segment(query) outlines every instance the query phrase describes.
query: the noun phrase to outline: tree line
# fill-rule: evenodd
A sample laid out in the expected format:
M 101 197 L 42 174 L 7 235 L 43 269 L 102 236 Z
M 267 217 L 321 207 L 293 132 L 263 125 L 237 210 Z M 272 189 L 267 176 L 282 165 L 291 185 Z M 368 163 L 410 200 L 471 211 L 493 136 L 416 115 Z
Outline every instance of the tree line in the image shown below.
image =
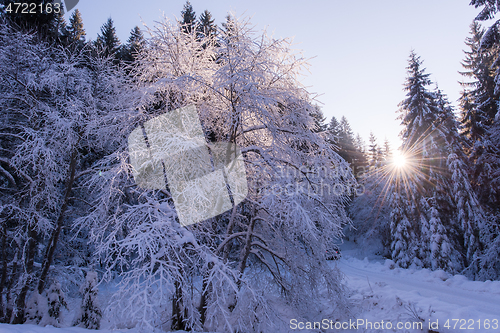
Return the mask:
M 422 267 L 463 274 L 473 279 L 486 280 L 497 280 L 500 275 L 500 155 L 499 108 L 500 90 L 498 86 L 500 41 L 497 21 L 487 31 L 481 26 L 480 21 L 494 16 L 498 8 L 487 1 L 472 1 L 472 5 L 484 8 L 471 25 L 470 36 L 466 38 L 465 58 L 462 62 L 463 88 L 457 109 L 451 106 L 446 96 L 431 80 L 423 65 L 423 61 L 413 50 L 409 57 L 405 84 L 406 98 L 400 103 L 398 112 L 403 128 L 400 134 L 403 142 L 401 150 L 407 161 L 405 167 L 387 166 L 368 174 L 364 181 L 370 193 L 363 198 L 357 198 L 350 209 L 360 234 L 380 241 L 380 253 L 391 259 L 401 267 Z

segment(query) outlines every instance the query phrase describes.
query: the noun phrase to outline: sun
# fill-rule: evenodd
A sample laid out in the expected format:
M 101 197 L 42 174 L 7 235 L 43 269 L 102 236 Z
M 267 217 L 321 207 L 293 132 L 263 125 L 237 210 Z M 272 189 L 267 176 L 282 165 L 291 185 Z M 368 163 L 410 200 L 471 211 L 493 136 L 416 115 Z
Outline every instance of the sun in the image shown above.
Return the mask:
M 407 159 L 405 155 L 399 152 L 397 152 L 393 157 L 393 163 L 395 167 L 400 168 L 405 168 L 407 164 Z

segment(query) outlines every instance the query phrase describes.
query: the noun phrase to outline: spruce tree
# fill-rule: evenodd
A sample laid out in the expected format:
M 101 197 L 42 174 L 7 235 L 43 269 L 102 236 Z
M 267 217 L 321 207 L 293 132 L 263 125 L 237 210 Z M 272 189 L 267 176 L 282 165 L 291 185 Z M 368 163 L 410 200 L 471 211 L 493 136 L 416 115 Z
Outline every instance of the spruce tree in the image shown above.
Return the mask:
M 64 293 L 62 292 L 60 283 L 54 282 L 50 287 L 47 293 L 48 310 L 48 314 L 50 319 L 48 319 L 48 323 L 52 325 L 57 327 L 62 321 L 62 317 L 61 312 L 63 307 L 67 309 L 67 305 Z
M 466 56 L 462 63 L 464 69 L 461 73 L 466 81 L 462 83 L 464 90 L 461 99 L 461 108 L 462 126 L 464 134 L 471 140 L 471 144 L 473 145 L 482 138 L 488 127 L 492 122 L 497 109 L 498 92 L 495 92 L 495 75 L 498 65 L 494 62 L 498 55 L 498 47 L 494 46 L 488 49 L 481 48 L 481 41 L 484 36 L 484 30 L 476 20 L 470 26 L 470 32 L 471 36 L 466 38 L 465 43 L 470 50 L 464 52 Z
M 332 116 L 332 117 L 328 126 L 328 134 L 329 132 L 328 142 L 335 145 L 336 150 L 338 150 L 338 146 L 340 139 L 340 135 L 341 131 L 340 124 L 337 120 L 335 116 Z
M 98 292 L 97 285 L 97 272 L 88 272 L 86 278 L 86 279 L 81 291 L 83 295 L 80 312 L 77 316 L 73 326 L 81 326 L 90 329 L 99 329 L 102 316 L 102 312 L 98 304 L 97 297 Z
M 376 137 L 375 136 L 372 131 L 371 133 L 370 131 L 369 138 L 369 163 L 370 167 L 376 167 L 378 166 L 379 158 L 379 150 Z
M 121 57 L 125 62 L 132 63 L 136 60 L 139 53 L 144 49 L 146 41 L 142 32 L 138 26 L 131 30 L 130 36 L 127 41 L 127 43 L 122 49 L 122 55 Z
M 429 225 L 430 245 L 430 260 L 432 269 L 436 269 L 451 270 L 450 263 L 451 249 L 451 245 L 447 236 L 446 230 L 441 220 L 441 215 L 437 207 L 437 203 L 435 198 L 431 198 L 431 204 Z
M 80 11 L 76 8 L 69 20 L 69 24 L 66 28 L 68 43 L 75 45 L 79 48 L 83 47 L 85 41 L 86 31 L 85 33 L 83 22 Z
M 348 121 L 346 117 L 342 116 L 339 127 L 340 128 L 339 139 L 339 148 L 340 146 L 339 155 L 341 156 L 348 162 L 351 164 L 354 162 L 356 153 L 355 151 L 354 138 L 354 134 Z
M 476 276 L 479 269 L 478 262 L 482 249 L 480 242 L 479 230 L 484 226 L 484 213 L 479 202 L 476 194 L 472 186 L 472 169 L 468 164 L 468 159 L 465 153 L 467 142 L 464 138 L 464 136 L 459 134 L 459 123 L 452 108 L 445 95 L 439 89 L 435 89 L 436 101 L 440 111 L 439 120 L 446 143 L 448 155 L 446 159 L 447 174 L 449 175 L 449 186 L 448 191 L 452 197 L 455 213 L 454 213 L 459 232 L 453 241 L 461 248 L 460 252 L 464 254 L 463 258 L 463 266 L 469 267 L 468 274 L 472 277 Z
M 407 210 L 409 206 L 407 199 L 403 194 L 404 189 L 404 185 L 402 182 L 398 182 L 395 187 L 395 191 L 392 193 L 391 200 L 390 227 L 392 239 L 391 242 L 391 256 L 393 261 L 402 268 L 408 268 L 413 261 L 415 254 L 410 250 L 413 249 L 412 243 L 414 240 L 415 236 L 409 219 Z
M 397 231 L 400 223 L 407 225 L 405 218 L 409 219 L 414 236 L 412 244 L 407 246 L 410 253 L 407 257 L 412 258 L 414 264 L 419 266 L 431 264 L 432 269 L 443 268 L 451 271 L 453 265 L 449 264 L 452 248 L 457 254 L 459 246 L 457 221 L 454 217 L 455 208 L 449 179 L 450 175 L 446 163 L 452 144 L 458 135 L 455 128 L 450 128 L 454 120 L 452 111 L 445 98 L 439 91 L 433 92 L 429 91 L 428 87 L 431 83 L 429 76 L 422 67 L 422 60 L 412 51 L 410 55 L 408 70 L 408 76 L 404 87 L 407 92 L 407 98 L 400 103 L 400 118 L 404 127 L 401 133 L 403 141 L 403 150 L 411 160 L 412 170 L 402 175 L 406 188 L 398 187 L 397 190 L 403 190 L 402 197 L 413 205 L 406 217 L 395 214 L 393 222 Z M 450 237 L 456 241 L 451 245 Z M 408 265 L 404 259 L 401 264 Z M 401 254 L 395 260 L 400 260 Z
M 183 32 L 189 34 L 192 32 L 193 28 L 196 24 L 196 14 L 190 2 L 186 1 L 184 5 L 183 9 L 181 12 L 182 19 L 181 24 L 182 24 L 181 28 Z
M 490 100 L 493 107 L 486 109 L 485 120 L 486 128 L 484 134 L 472 148 L 470 159 L 474 164 L 474 186 L 477 190 L 480 202 L 485 209 L 486 219 L 485 225 L 481 230 L 483 242 L 486 246 L 480 259 L 480 271 L 478 275 L 482 279 L 497 279 L 500 275 L 500 267 L 498 260 L 500 253 L 500 177 L 499 171 L 500 167 L 500 114 L 496 107 L 500 100 L 500 54 L 499 50 L 500 42 L 500 20 L 496 20 L 487 30 L 482 37 L 479 52 L 492 56 L 491 68 L 495 84 L 493 94 L 489 94 Z M 500 9 L 500 2 L 490 0 L 472 0 L 470 4 L 478 8 L 482 8 L 481 12 L 477 15 L 476 20 L 485 21 L 494 17 Z M 484 71 L 484 67 L 475 66 L 474 70 L 479 72 Z M 474 112 L 478 113 L 483 110 L 478 106 Z M 483 98 L 484 104 L 488 105 L 488 101 Z
M 353 167 L 355 172 L 356 179 L 359 180 L 365 176 L 369 163 L 366 151 L 366 145 L 364 141 L 359 133 L 357 133 L 354 143 L 356 155 L 355 154 L 355 159 Z
M 60 36 L 61 20 L 63 8 L 63 4 L 61 2 L 59 8 L 53 4 L 53 0 L 34 0 L 28 2 L 36 4 L 36 7 L 42 6 L 45 12 L 41 13 L 38 9 L 35 13 L 24 13 L 20 10 L 16 10 L 18 1 L 12 0 L 0 0 L 1 9 L 0 10 L 0 18 L 4 18 L 5 22 L 15 29 L 25 32 L 35 32 L 38 38 L 51 42 L 56 42 Z
M 356 140 L 352 129 L 346 117 L 342 116 L 339 126 L 339 139 L 338 143 L 339 149 L 338 154 L 346 161 L 350 164 L 351 168 L 359 180 L 358 176 L 364 174 L 366 163 L 367 165 L 366 157 L 364 151 L 357 149 L 356 144 Z
M 120 41 L 116 33 L 116 29 L 115 29 L 113 21 L 110 16 L 107 21 L 101 28 L 101 32 L 98 36 L 96 42 L 96 46 L 98 51 L 102 52 L 105 57 L 113 57 L 118 58 L 118 54 L 120 50 Z
M 383 157 L 386 162 L 387 163 L 392 157 L 392 151 L 389 140 L 386 138 L 385 137 L 383 148 Z
M 211 39 L 216 37 L 217 31 L 217 27 L 213 18 L 211 14 L 208 10 L 206 10 L 200 15 L 199 22 L 198 30 L 200 39 L 207 38 Z
M 326 124 L 326 116 L 325 118 L 321 109 L 318 105 L 314 105 L 312 109 L 309 114 L 314 120 L 314 127 L 313 131 L 317 133 L 321 132 L 325 132 L 328 128 L 328 124 Z

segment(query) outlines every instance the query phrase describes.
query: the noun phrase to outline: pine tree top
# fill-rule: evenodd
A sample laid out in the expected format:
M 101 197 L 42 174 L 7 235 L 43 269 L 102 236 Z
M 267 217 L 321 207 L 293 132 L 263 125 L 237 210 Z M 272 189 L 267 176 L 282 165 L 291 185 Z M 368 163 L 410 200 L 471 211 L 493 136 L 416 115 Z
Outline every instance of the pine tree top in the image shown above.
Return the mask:
M 217 27 L 213 18 L 211 14 L 208 10 L 205 10 L 200 16 L 199 32 L 202 34 L 202 37 L 211 37 L 216 35 L 217 31 Z
M 186 1 L 184 5 L 183 9 L 181 12 L 182 20 L 181 22 L 182 26 L 182 30 L 186 33 L 191 33 L 193 27 L 196 23 L 196 14 L 190 2 Z
M 102 47 L 103 51 L 106 56 L 116 55 L 119 50 L 121 43 L 117 35 L 112 18 L 110 17 L 107 21 L 101 28 L 101 34 L 99 34 L 97 38 L 97 42 L 96 42 L 98 46 Z
M 66 29 L 72 41 L 80 41 L 78 40 L 84 41 L 85 39 L 86 33 L 84 29 L 84 26 L 80 11 L 77 8 L 72 14 L 69 20 L 69 24 Z

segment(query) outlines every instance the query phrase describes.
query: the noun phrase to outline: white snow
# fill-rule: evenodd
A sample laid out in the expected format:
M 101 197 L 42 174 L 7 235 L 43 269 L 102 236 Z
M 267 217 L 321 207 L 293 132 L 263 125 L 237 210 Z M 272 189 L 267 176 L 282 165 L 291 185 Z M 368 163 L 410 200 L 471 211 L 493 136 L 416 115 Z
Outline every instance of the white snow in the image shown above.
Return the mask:
M 27 324 L 20 325 L 16 325 L 0 324 L 0 333 L 54 333 L 52 332 L 61 333 L 85 333 L 98 332 L 95 330 L 90 330 L 77 327 L 60 328 L 56 328 L 50 325 L 45 327 Z M 99 330 L 98 333 L 118 333 L 122 332 L 133 333 L 138 332 L 134 329 L 124 330 L 106 330 Z
M 92 330 L 76 327 L 60 328 L 56 328 L 49 325 L 45 327 L 38 326 L 29 324 L 18 325 L 0 324 L 0 333 L 90 333 L 94 332 L 105 333 L 137 333 L 140 331 L 136 329 L 112 329 Z M 185 331 L 175 331 L 175 333 L 188 333 Z M 197 333 L 192 331 L 189 333 Z M 170 333 L 168 332 L 162 332 L 165 333 Z
M 413 322 L 419 317 L 424 320 L 424 329 L 428 327 L 429 321 L 433 323 L 438 322 L 439 328 L 434 330 L 441 333 L 448 332 L 500 332 L 500 281 L 488 281 L 484 282 L 472 281 L 461 275 L 453 276 L 441 270 L 433 271 L 426 269 L 400 269 L 390 260 L 375 256 L 366 257 L 358 250 L 355 244 L 347 242 L 342 247 L 342 259 L 337 263 L 345 276 L 345 280 L 352 292 L 351 298 L 357 306 L 353 319 L 364 319 L 372 321 Z M 489 319 L 490 328 L 486 329 L 483 324 Z M 408 332 L 421 332 L 418 330 L 408 330 Z M 444 327 L 447 321 L 450 327 Z

